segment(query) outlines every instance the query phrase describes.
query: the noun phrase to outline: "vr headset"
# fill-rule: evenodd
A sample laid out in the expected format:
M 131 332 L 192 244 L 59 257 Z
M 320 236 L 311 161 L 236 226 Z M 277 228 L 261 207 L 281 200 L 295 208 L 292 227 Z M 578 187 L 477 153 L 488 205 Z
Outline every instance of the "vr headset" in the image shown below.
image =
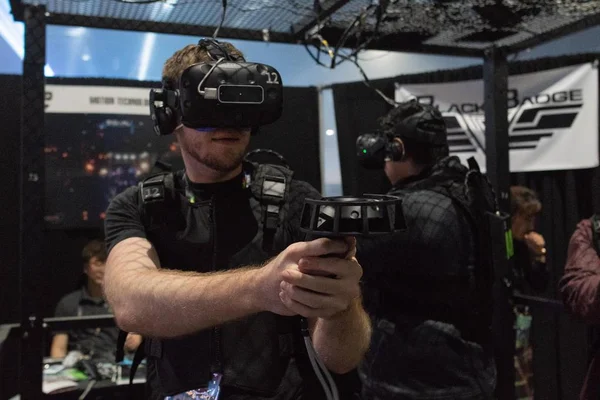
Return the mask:
M 399 161 L 403 156 L 403 149 L 398 143 L 394 141 L 392 135 L 383 133 L 369 133 L 358 136 L 356 143 L 356 154 L 359 164 L 366 169 L 382 169 L 387 161 Z
M 281 117 L 283 102 L 283 88 L 280 74 L 271 66 L 255 63 L 247 63 L 242 57 L 229 54 L 216 40 L 202 39 L 197 46 L 204 47 L 212 61 L 192 65 L 182 72 L 177 88 L 172 87 L 163 81 L 163 89 L 151 89 L 150 94 L 150 109 L 155 131 L 158 135 L 167 135 L 173 132 L 179 123 L 191 128 L 252 128 L 254 132 L 259 127 L 273 122 Z
M 380 169 L 384 167 L 386 161 L 400 161 L 404 156 L 404 147 L 394 139 L 399 136 L 405 140 L 409 139 L 433 148 L 438 147 L 447 147 L 447 134 L 445 121 L 439 111 L 431 106 L 420 104 L 414 100 L 397 105 L 390 113 L 397 113 L 394 117 L 395 122 L 390 125 L 389 121 L 385 123 L 379 132 L 363 134 L 358 137 L 356 143 L 356 152 L 359 163 L 367 169 Z M 399 120 L 398 120 L 401 115 L 407 115 Z

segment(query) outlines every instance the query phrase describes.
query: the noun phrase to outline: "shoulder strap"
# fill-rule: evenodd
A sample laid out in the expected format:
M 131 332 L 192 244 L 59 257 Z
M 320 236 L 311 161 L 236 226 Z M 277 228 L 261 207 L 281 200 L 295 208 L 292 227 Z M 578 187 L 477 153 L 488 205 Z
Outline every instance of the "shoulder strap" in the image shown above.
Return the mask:
M 254 167 L 254 171 L 250 185 L 251 192 L 253 196 L 259 203 L 261 207 L 261 213 L 259 224 L 263 231 L 263 248 L 268 254 L 274 250 L 276 232 L 282 226 L 287 214 L 289 206 L 288 198 L 293 172 L 289 169 L 282 166 L 269 164 L 258 164 L 252 163 Z
M 126 331 L 119 329 L 118 333 L 117 344 L 116 355 L 115 359 L 116 363 L 123 361 L 124 357 L 124 347 L 128 333 Z
M 138 368 L 141 363 L 146 357 L 146 353 L 145 349 L 146 345 L 146 339 L 144 338 L 136 350 L 134 356 L 130 370 L 129 384 L 132 385 Z
M 139 187 L 138 206 L 144 227 L 148 230 L 167 223 L 168 211 L 179 206 L 176 195 L 175 180 L 174 173 L 169 172 L 158 174 L 150 177 L 139 183 Z
M 133 381 L 138 368 L 141 363 L 146 356 L 145 345 L 146 347 L 146 340 L 144 337 L 142 341 L 136 350 L 133 357 L 132 364 L 130 368 L 130 377 L 129 381 L 130 385 L 133 384 Z M 124 357 L 124 348 L 128 332 L 120 329 L 119 330 L 117 342 L 116 363 L 123 361 Z

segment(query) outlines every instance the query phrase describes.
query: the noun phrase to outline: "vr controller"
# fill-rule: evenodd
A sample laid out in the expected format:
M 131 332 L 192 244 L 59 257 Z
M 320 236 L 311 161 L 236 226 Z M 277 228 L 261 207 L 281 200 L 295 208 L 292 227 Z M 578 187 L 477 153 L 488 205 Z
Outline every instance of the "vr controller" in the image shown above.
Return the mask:
M 329 197 L 318 199 L 305 199 L 304 207 L 301 218 L 300 230 L 307 234 L 309 240 L 318 237 L 341 238 L 349 236 L 358 236 L 363 237 L 389 235 L 406 228 L 405 220 L 401 205 L 401 199 L 395 196 L 383 195 L 365 195 L 360 198 L 347 196 Z M 339 400 L 339 393 L 336 384 L 323 363 L 319 358 L 313 346 L 306 318 L 301 318 L 301 332 L 303 336 L 309 358 L 328 400 Z M 324 274 L 329 278 L 336 279 L 335 275 Z M 315 275 L 325 275 L 316 271 Z
M 221 58 L 216 61 L 195 64 L 184 70 L 176 88 L 151 89 L 150 94 L 150 109 L 155 131 L 159 135 L 166 135 L 172 133 L 179 122 L 190 128 L 223 127 L 246 128 L 256 128 L 273 122 L 281 117 L 283 102 L 283 88 L 280 74 L 273 67 L 263 64 L 231 61 Z
M 347 236 L 355 236 L 364 237 L 388 235 L 400 230 L 406 229 L 406 225 L 400 198 L 396 196 L 386 195 L 365 195 L 361 197 L 339 196 L 320 199 L 306 199 L 301 218 L 300 230 L 315 237 L 326 237 L 337 238 Z

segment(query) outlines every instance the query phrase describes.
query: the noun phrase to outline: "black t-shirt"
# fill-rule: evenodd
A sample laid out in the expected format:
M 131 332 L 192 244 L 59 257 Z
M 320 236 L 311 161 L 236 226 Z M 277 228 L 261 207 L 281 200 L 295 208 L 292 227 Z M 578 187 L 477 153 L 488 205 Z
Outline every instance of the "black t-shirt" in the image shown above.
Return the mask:
M 252 171 L 248 175 L 242 174 L 228 181 L 214 184 L 199 184 L 191 183 L 186 186 L 185 178 L 182 172 L 175 174 L 175 186 L 180 207 L 175 219 L 170 220 L 168 226 L 157 228 L 145 226 L 146 219 L 142 214 L 138 199 L 139 188 L 132 187 L 115 197 L 108 208 L 105 224 L 106 239 L 109 251 L 119 242 L 130 237 L 147 238 L 156 249 L 163 268 L 203 272 L 236 268 L 246 265 L 254 265 L 266 261 L 270 255 L 258 250 L 255 243 L 260 233 L 254 210 L 261 205 L 253 198 L 247 183 Z M 247 375 L 261 376 L 259 370 L 265 366 L 264 352 L 255 353 L 253 346 L 260 346 L 260 342 L 276 340 L 272 329 L 266 326 L 273 320 L 273 314 L 261 313 L 239 321 L 233 322 L 223 327 L 221 336 L 225 373 L 223 380 L 223 399 L 265 399 L 270 397 L 250 396 L 244 395 L 240 397 L 226 395 L 228 382 L 249 379 Z M 209 381 L 197 363 L 198 354 L 209 356 L 213 350 L 210 332 L 202 331 L 197 334 L 177 339 L 161 339 L 161 358 L 170 360 L 158 366 L 158 376 L 164 376 L 168 373 L 160 368 L 169 363 L 177 372 L 172 375 L 177 382 L 173 387 L 188 386 L 200 387 Z M 299 230 L 300 220 L 305 198 L 320 198 L 320 194 L 306 182 L 291 180 L 287 199 L 289 206 L 276 246 L 276 254 L 293 242 L 304 240 L 304 234 Z M 271 397 L 278 399 L 293 398 L 286 396 Z M 273 378 L 271 385 L 276 384 L 278 378 Z M 236 364 L 242 358 L 242 368 Z M 193 206 L 189 202 L 193 196 Z M 235 390 L 239 392 L 240 383 Z

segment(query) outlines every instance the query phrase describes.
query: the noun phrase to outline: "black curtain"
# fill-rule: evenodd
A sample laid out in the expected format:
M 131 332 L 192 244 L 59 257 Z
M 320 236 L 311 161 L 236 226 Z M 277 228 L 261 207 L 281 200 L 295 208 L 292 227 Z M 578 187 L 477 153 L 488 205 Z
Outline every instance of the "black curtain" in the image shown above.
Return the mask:
M 19 217 L 18 213 L 19 173 L 19 155 L 21 106 L 21 77 L 12 75 L 0 75 L 0 120 L 2 124 L 0 130 L 0 150 L 2 154 L 0 158 L 0 182 L 2 182 L 2 190 L 0 190 L 0 235 L 2 242 L 0 249 L 0 323 L 14 322 L 19 321 L 18 298 L 18 231 Z
M 342 179 L 342 187 L 344 195 L 361 195 L 367 193 L 380 193 L 386 191 L 390 186 L 384 173 L 380 170 L 368 170 L 363 168 L 358 164 L 356 156 L 355 143 L 358 136 L 363 133 L 374 132 L 378 127 L 377 118 L 385 114 L 392 107 L 372 89 L 360 82 L 337 84 L 332 86 L 334 101 L 340 164 Z M 394 99 L 394 81 L 389 79 L 371 81 L 371 86 L 382 91 L 387 97 Z
M 259 133 L 251 139 L 250 150 L 261 149 L 269 149 L 280 153 L 294 171 L 294 177 L 308 182 L 321 192 L 321 181 L 319 143 L 319 120 L 318 93 L 315 87 L 285 87 L 284 92 L 284 105 L 282 117 L 274 123 L 260 128 Z M 268 162 L 278 162 L 276 158 L 265 156 L 256 160 Z
M 19 157 L 21 103 L 21 76 L 0 75 L 0 120 L 2 124 L 0 130 L 0 150 L 2 154 L 0 158 L 0 181 L 2 185 L 0 192 L 0 235 L 2 242 L 0 249 L 0 324 L 11 322 L 16 322 L 20 321 L 19 308 L 18 232 L 19 216 L 18 211 L 19 169 L 18 165 Z M 18 389 L 15 383 L 18 375 L 17 362 L 20 349 L 20 343 L 19 336 L 17 331 L 8 332 L 4 342 L 0 342 L 0 398 L 9 398 L 16 394 Z
M 539 296 L 553 300 L 560 300 L 557 284 L 563 274 L 568 243 L 578 221 L 600 211 L 600 168 L 582 170 L 552 171 L 511 174 L 511 183 L 530 187 L 538 192 L 543 208 L 538 224 L 538 230 L 545 237 L 549 253 L 548 264 L 551 276 L 547 290 Z M 588 336 L 586 326 L 565 312 L 546 306 L 533 304 L 532 309 L 533 318 L 532 339 L 534 346 L 534 373 L 536 398 L 548 400 L 568 400 L 577 398 L 587 367 Z M 367 192 L 385 192 L 390 184 L 381 180 L 378 173 L 361 169 L 356 162 L 354 142 L 361 133 L 372 131 L 376 126 L 376 120 L 390 108 L 377 94 L 362 83 L 347 83 L 333 86 L 344 194 L 359 194 Z M 393 97 L 395 84 L 411 84 L 458 81 L 482 78 L 482 66 L 474 66 L 461 69 L 437 71 L 429 73 L 399 76 L 394 78 L 376 81 L 378 87 L 389 97 Z M 546 58 L 509 64 L 509 74 L 520 74 L 590 62 L 599 58 L 600 54 L 583 54 L 571 56 Z

